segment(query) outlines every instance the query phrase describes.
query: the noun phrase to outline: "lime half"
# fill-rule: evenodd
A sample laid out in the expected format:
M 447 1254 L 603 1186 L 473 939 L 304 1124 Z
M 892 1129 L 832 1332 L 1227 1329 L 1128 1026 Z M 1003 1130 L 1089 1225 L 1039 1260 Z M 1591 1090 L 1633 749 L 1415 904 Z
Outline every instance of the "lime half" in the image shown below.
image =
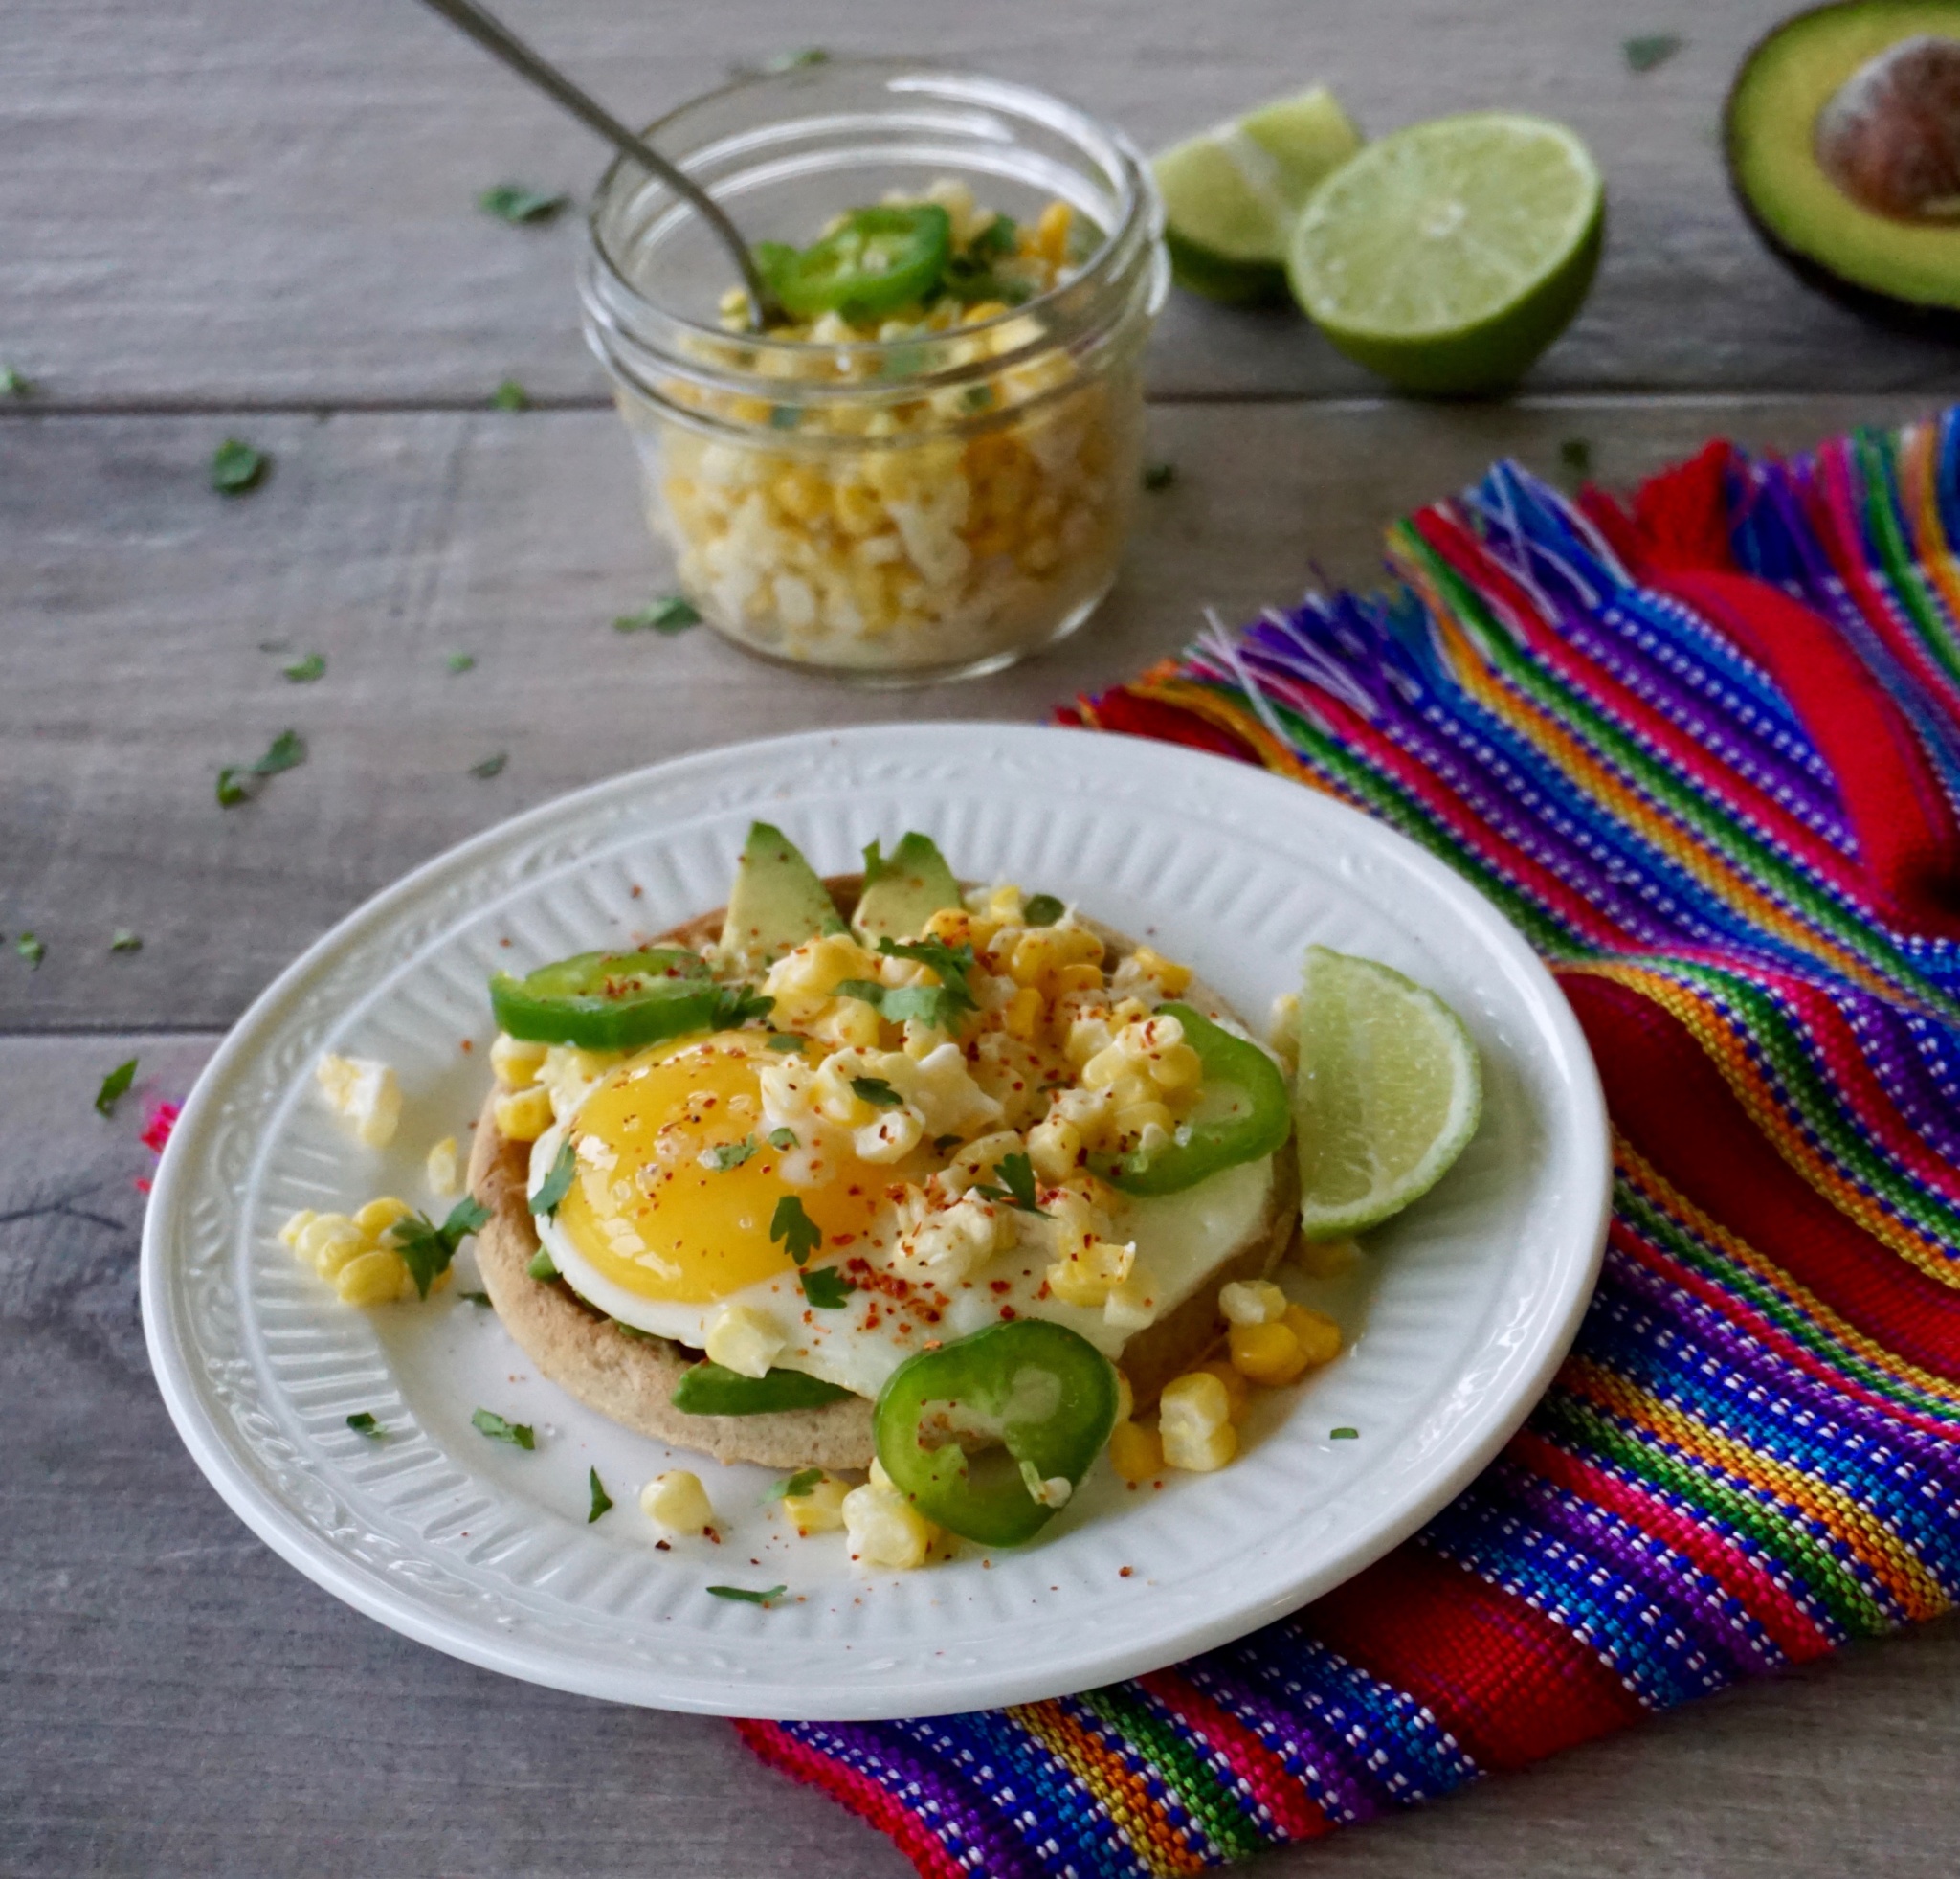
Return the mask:
M 1361 135 L 1328 89 L 1317 87 L 1260 107 L 1245 116 L 1181 143 L 1153 159 L 1153 169 L 1166 209 L 1167 241 L 1178 281 L 1197 293 L 1221 301 L 1284 300 L 1287 241 L 1295 217 L 1316 185 L 1362 145 Z
M 1474 1134 L 1481 1113 L 1481 1078 L 1475 1047 L 1458 1017 L 1437 995 L 1384 965 L 1315 946 L 1306 954 L 1299 1020 L 1300 1068 L 1295 1087 L 1296 1132 L 1301 1162 L 1303 1226 L 1309 1239 L 1339 1237 L 1376 1224 L 1429 1191 L 1449 1168 Z
M 1596 267 L 1605 218 L 1600 172 L 1579 138 L 1559 123 L 1529 116 L 1487 111 L 1415 123 L 1367 146 L 1316 190 L 1293 228 L 1287 269 L 1296 299 L 1340 351 L 1403 388 L 1430 393 L 1458 394 L 1497 391 L 1513 384 L 1578 312 Z

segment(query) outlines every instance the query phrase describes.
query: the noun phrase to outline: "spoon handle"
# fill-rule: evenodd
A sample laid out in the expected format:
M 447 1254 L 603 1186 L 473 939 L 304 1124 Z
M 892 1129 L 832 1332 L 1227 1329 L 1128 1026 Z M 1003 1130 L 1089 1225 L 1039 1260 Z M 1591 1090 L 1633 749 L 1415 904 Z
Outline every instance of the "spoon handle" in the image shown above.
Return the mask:
M 714 199 L 675 165 L 658 154 L 473 0 L 424 0 L 428 6 L 547 95 L 624 154 L 658 177 L 702 215 L 738 262 L 750 303 L 751 323 L 759 332 L 780 312 L 743 236 Z

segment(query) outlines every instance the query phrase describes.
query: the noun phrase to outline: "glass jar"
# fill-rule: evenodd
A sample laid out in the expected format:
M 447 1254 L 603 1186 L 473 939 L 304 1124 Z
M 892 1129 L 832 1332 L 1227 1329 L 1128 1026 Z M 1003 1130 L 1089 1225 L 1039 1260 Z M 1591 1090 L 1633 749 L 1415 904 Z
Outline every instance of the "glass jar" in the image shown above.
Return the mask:
M 650 526 L 675 551 L 681 588 L 710 624 L 744 647 L 776 660 L 891 684 L 992 671 L 1076 630 L 1112 586 L 1139 484 L 1143 440 L 1142 348 L 1167 291 L 1161 212 L 1146 165 L 1126 140 L 1073 108 L 1028 87 L 892 61 L 829 61 L 739 83 L 687 104 L 651 127 L 648 138 L 715 195 L 751 241 L 808 245 L 841 213 L 892 199 L 941 201 L 954 220 L 999 213 L 1054 249 L 1054 284 L 1017 304 L 973 305 L 947 331 L 899 321 L 852 327 L 831 314 L 785 338 L 731 330 L 735 266 L 697 214 L 642 168 L 622 159 L 605 174 L 592 210 L 581 284 L 588 339 L 608 369 L 642 466 Z

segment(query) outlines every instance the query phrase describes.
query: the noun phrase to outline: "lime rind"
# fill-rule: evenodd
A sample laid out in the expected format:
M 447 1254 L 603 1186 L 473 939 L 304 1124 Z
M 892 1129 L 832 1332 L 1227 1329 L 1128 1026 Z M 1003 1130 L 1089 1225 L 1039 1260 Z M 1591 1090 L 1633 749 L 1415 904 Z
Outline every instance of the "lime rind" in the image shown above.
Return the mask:
M 1385 965 L 1314 947 L 1306 954 L 1299 1024 L 1301 1066 L 1295 1086 L 1296 1133 L 1301 1163 L 1303 1229 L 1310 1240 L 1345 1237 L 1380 1223 L 1430 1191 L 1461 1154 L 1479 1126 L 1482 1108 L 1481 1077 L 1476 1048 L 1459 1018 L 1436 995 Z

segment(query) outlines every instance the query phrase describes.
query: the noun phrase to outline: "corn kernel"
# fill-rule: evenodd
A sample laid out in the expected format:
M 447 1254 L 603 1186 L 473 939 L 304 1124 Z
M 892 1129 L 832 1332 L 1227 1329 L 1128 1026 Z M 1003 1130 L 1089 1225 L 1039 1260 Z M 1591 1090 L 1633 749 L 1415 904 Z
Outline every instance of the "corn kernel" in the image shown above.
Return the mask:
M 1147 1063 L 1148 1076 L 1160 1088 L 1168 1091 L 1188 1088 L 1197 1084 L 1202 1077 L 1202 1063 L 1194 1048 L 1188 1043 L 1181 1041 L 1150 1054 Z
M 1116 1424 L 1110 1437 L 1109 1453 L 1113 1471 L 1126 1484 L 1136 1486 L 1161 1475 L 1166 1465 L 1163 1444 L 1156 1428 L 1123 1420 Z
M 1056 926 L 1046 929 L 1053 939 L 1055 962 L 1061 967 L 1084 964 L 1100 965 L 1104 955 L 1103 944 L 1091 928 L 1080 926 Z
M 1033 1168 L 1041 1180 L 1050 1184 L 1058 1183 L 1074 1173 L 1080 1164 L 1084 1146 L 1080 1131 L 1064 1117 L 1051 1114 L 1030 1131 L 1027 1138 L 1027 1149 Z
M 703 1347 L 709 1359 L 742 1375 L 759 1378 L 766 1375 L 787 1341 L 782 1331 L 767 1314 L 747 1306 L 724 1306 L 709 1324 Z
M 1104 1323 L 1112 1329 L 1131 1332 L 1144 1329 L 1155 1321 L 1158 1309 L 1156 1288 L 1142 1264 L 1133 1264 L 1127 1276 L 1110 1287 L 1103 1304 Z
M 1044 1000 L 1039 990 L 1032 986 L 1024 986 L 1016 992 L 1003 1011 L 1002 1026 L 1010 1035 L 1023 1041 L 1032 1041 L 1040 1028 L 1044 1010 Z
M 1303 1237 L 1295 1241 L 1292 1256 L 1297 1266 L 1309 1276 L 1323 1279 L 1338 1277 L 1351 1270 L 1362 1259 L 1362 1249 L 1354 1239 L 1342 1239 L 1315 1241 Z
M 1219 1309 L 1230 1324 L 1236 1326 L 1264 1324 L 1279 1320 L 1285 1314 L 1288 1301 L 1279 1286 L 1268 1281 L 1230 1282 L 1221 1288 L 1218 1297 Z
M 536 1082 L 549 1047 L 545 1042 L 516 1039 L 500 1032 L 490 1048 L 490 1062 L 497 1081 L 511 1089 L 522 1089 Z
M 698 1533 L 715 1525 L 715 1513 L 710 1500 L 698 1475 L 684 1469 L 664 1472 L 644 1485 L 639 1491 L 639 1507 L 646 1516 L 673 1532 Z
M 1008 962 L 1009 974 L 1021 986 L 1038 986 L 1044 974 L 1059 961 L 1054 928 L 1036 928 L 1025 932 L 1015 943 Z
M 314 1217 L 298 1234 L 294 1242 L 294 1251 L 323 1277 L 332 1278 L 352 1260 L 370 1249 L 372 1243 L 348 1216 L 329 1213 Z
M 1070 993 L 1101 992 L 1103 982 L 1101 967 L 1086 963 L 1075 963 L 1058 967 L 1049 975 L 1049 988 L 1055 995 L 1059 996 Z
M 525 1088 L 501 1095 L 495 1101 L 493 1115 L 500 1133 L 507 1140 L 515 1142 L 533 1142 L 551 1127 L 555 1117 L 550 1093 L 543 1085 L 533 1085 Z
M 328 1054 L 323 1056 L 316 1065 L 316 1078 L 328 1105 L 337 1117 L 347 1124 L 366 1146 L 383 1149 L 392 1139 L 400 1115 L 401 1094 L 394 1069 L 379 1061 Z
M 1242 1422 L 1251 1403 L 1251 1385 L 1225 1358 L 1214 1358 L 1198 1365 L 1197 1371 L 1216 1376 L 1227 1392 L 1230 1419 L 1235 1425 Z
M 279 1230 L 278 1237 L 281 1242 L 289 1248 L 297 1251 L 300 1236 L 318 1217 L 314 1209 L 302 1209 L 293 1214 Z
M 405 1202 L 393 1197 L 383 1197 L 366 1204 L 353 1215 L 354 1224 L 370 1238 L 376 1241 L 399 1220 L 409 1216 L 413 1210 Z
M 1112 1042 L 1090 1057 L 1080 1069 L 1080 1079 L 1084 1087 L 1092 1089 L 1111 1086 L 1131 1073 L 1131 1059 L 1119 1042 Z
M 1167 1383 L 1160 1398 L 1160 1434 L 1168 1465 L 1191 1471 L 1212 1471 L 1229 1463 L 1236 1449 L 1236 1432 L 1230 1420 L 1230 1399 L 1224 1384 L 1210 1372 L 1193 1372 Z
M 1045 1278 L 1052 1295 L 1065 1303 L 1087 1307 L 1105 1305 L 1113 1289 L 1129 1277 L 1135 1261 L 1135 1245 L 1089 1238 L 1047 1268 Z
M 1134 1414 L 1134 1395 L 1132 1386 L 1125 1373 L 1119 1367 L 1115 1367 L 1118 1394 L 1117 1420 L 1119 1423 L 1130 1420 Z
M 1343 1347 L 1343 1336 L 1338 1323 L 1330 1317 L 1297 1305 L 1289 1305 L 1284 1313 L 1284 1322 L 1298 1339 L 1309 1368 L 1324 1365 L 1339 1355 Z
M 1283 1321 L 1248 1325 L 1234 1325 L 1228 1334 L 1232 1366 L 1251 1380 L 1275 1388 L 1295 1381 L 1307 1367 L 1306 1354 L 1293 1330 Z
M 1034 235 L 1036 250 L 1051 266 L 1059 267 L 1066 258 L 1066 246 L 1072 219 L 1070 204 L 1057 200 L 1049 203 L 1038 217 Z
M 935 1534 L 932 1526 L 896 1488 L 874 1482 L 850 1490 L 840 1504 L 852 1559 L 865 1565 L 908 1571 L 924 1564 Z
M 357 1255 L 342 1266 L 335 1277 L 336 1291 L 343 1301 L 361 1308 L 394 1302 L 400 1297 L 407 1269 L 399 1255 L 389 1249 L 371 1248 Z
M 844 1527 L 843 1502 L 852 1489 L 850 1483 L 826 1473 L 807 1493 L 784 1495 L 782 1499 L 784 1510 L 801 1536 L 840 1530 Z
M 1192 975 L 1191 968 L 1169 960 L 1150 947 L 1140 944 L 1130 956 L 1130 962 L 1137 973 L 1153 980 L 1167 996 L 1176 996 L 1189 988 Z
M 452 1135 L 441 1139 L 431 1148 L 425 1159 L 425 1181 L 433 1194 L 443 1200 L 453 1198 L 460 1193 L 461 1175 L 457 1139 Z
M 941 908 L 933 912 L 924 923 L 924 936 L 940 940 L 948 946 L 955 947 L 972 942 L 973 934 L 971 918 L 964 909 Z

